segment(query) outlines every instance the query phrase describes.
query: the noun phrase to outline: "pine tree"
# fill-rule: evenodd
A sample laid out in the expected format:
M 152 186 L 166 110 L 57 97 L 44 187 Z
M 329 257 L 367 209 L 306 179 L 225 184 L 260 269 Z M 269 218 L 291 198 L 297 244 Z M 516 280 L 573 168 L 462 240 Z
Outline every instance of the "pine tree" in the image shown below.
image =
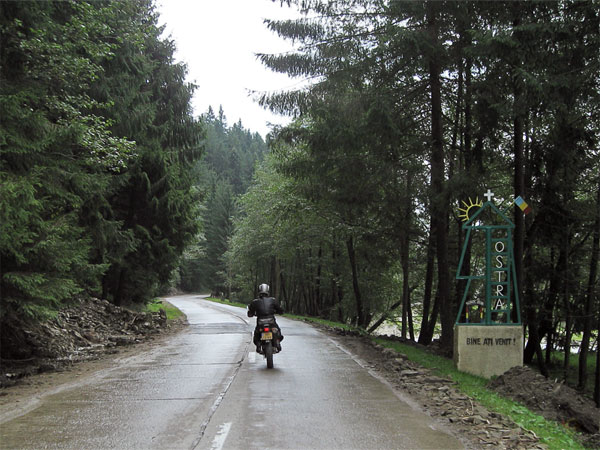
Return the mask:
M 0 11 L 2 46 L 0 52 L 1 127 L 0 156 L 0 194 L 2 198 L 1 281 L 2 309 L 37 314 L 47 313 L 78 293 L 101 295 L 100 280 L 105 294 L 120 301 L 125 293 L 140 302 L 155 292 L 154 287 L 166 282 L 183 249 L 196 231 L 196 217 L 189 171 L 199 154 L 200 126 L 191 116 L 190 101 L 193 86 L 185 84 L 185 66 L 173 64 L 173 43 L 162 41 L 151 1 L 128 3 L 106 1 L 67 3 L 37 2 L 1 2 Z M 127 263 L 135 276 L 128 279 L 118 270 Z M 138 202 L 130 208 L 130 200 Z
M 36 315 L 48 314 L 62 302 L 87 288 L 96 289 L 101 271 L 106 268 L 101 261 L 90 261 L 93 245 L 80 218 L 86 205 L 90 205 L 95 195 L 105 190 L 111 173 L 121 170 L 128 160 L 134 144 L 126 139 L 116 138 L 110 133 L 108 121 L 92 112 L 102 106 L 88 95 L 89 86 L 102 74 L 101 62 L 110 55 L 112 47 L 108 42 L 112 29 L 100 25 L 115 12 L 110 8 L 97 8 L 88 3 L 59 4 L 43 2 L 1 2 L 0 7 L 2 49 L 0 56 L 1 123 L 0 160 L 0 194 L 2 201 L 1 279 L 2 315 L 9 309 Z
M 229 291 L 225 288 L 226 268 L 223 257 L 229 246 L 228 242 L 233 230 L 233 220 L 237 215 L 236 198 L 245 193 L 252 180 L 255 166 L 262 160 L 267 151 L 266 144 L 258 133 L 253 134 L 244 128 L 240 120 L 231 127 L 227 127 L 224 109 L 220 106 L 218 119 L 210 107 L 202 119 L 206 127 L 206 136 L 204 142 L 205 154 L 197 164 L 192 178 L 198 191 L 204 196 L 202 204 L 203 211 L 201 220 L 203 233 L 197 237 L 196 249 L 182 260 L 181 280 L 188 280 L 182 288 L 189 290 L 209 289 L 216 293 Z
M 133 78 L 141 90 L 148 93 L 142 96 L 131 95 L 123 96 L 124 104 L 116 106 L 121 112 L 132 107 L 141 112 L 139 126 L 126 131 L 136 140 L 138 156 L 118 182 L 111 204 L 113 218 L 123 223 L 124 230 L 132 235 L 134 245 L 126 254 L 113 262 L 104 279 L 104 294 L 118 303 L 125 301 L 143 302 L 160 291 L 168 282 L 186 246 L 192 241 L 198 230 L 196 206 L 198 199 L 193 188 L 192 175 L 194 164 L 200 154 L 202 131 L 200 124 L 192 117 L 190 101 L 194 86 L 185 82 L 186 67 L 182 64 L 173 64 L 174 43 L 161 40 L 156 15 L 148 5 L 137 12 L 133 19 L 147 25 L 140 67 L 147 67 L 150 71 L 143 74 L 143 78 Z M 129 57 L 129 49 L 125 45 L 123 58 Z

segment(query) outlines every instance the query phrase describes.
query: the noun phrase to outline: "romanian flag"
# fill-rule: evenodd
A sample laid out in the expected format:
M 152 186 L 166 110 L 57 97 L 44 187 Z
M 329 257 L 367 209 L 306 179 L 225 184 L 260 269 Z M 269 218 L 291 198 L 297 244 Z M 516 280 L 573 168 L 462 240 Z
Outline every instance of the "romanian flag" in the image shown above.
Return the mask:
M 514 201 L 514 202 L 523 212 L 526 215 L 531 212 L 531 207 L 523 200 L 521 196 L 518 196 Z

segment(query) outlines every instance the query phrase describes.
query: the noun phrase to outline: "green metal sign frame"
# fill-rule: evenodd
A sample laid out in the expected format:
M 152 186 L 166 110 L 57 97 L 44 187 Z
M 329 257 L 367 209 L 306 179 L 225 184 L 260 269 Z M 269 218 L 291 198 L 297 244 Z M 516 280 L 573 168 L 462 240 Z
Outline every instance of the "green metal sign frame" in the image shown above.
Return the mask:
M 467 280 L 466 286 L 456 320 L 456 324 L 467 325 L 521 325 L 519 298 L 514 260 L 512 231 L 515 227 L 514 223 L 488 199 L 462 227 L 467 232 L 456 275 L 457 280 Z M 481 275 L 466 276 L 461 274 L 465 256 L 471 236 L 473 231 L 485 233 L 485 273 Z M 474 280 L 483 280 L 485 287 L 485 298 L 483 304 L 475 302 L 483 307 L 482 316 L 478 322 L 469 322 L 469 316 L 465 309 L 471 285 Z M 478 218 L 486 209 L 490 209 L 502 219 L 503 223 L 499 225 L 484 225 L 478 224 Z M 512 307 L 516 308 L 516 321 L 512 321 Z M 466 322 L 459 321 L 465 312 Z M 502 236 L 498 237 L 495 232 L 499 230 Z

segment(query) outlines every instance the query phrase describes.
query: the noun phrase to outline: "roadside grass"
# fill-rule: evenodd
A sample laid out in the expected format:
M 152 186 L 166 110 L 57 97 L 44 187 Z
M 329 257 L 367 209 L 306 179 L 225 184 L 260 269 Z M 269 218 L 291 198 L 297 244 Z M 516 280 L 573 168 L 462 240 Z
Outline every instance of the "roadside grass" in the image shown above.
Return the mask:
M 357 331 L 362 332 L 357 328 L 349 325 L 328 320 L 314 317 L 310 317 L 291 314 L 286 313 L 284 316 L 291 319 L 304 321 L 316 323 L 330 327 L 343 329 L 349 331 Z
M 217 298 L 211 297 L 207 297 L 206 300 L 210 301 L 227 305 L 235 306 L 243 308 L 247 308 L 247 304 L 237 302 L 233 302 L 228 300 L 224 300 Z
M 153 300 L 153 301 L 146 305 L 145 310 L 147 312 L 157 312 L 161 309 L 165 310 L 167 318 L 167 320 L 172 320 L 181 317 L 184 313 L 171 304 L 161 299 L 158 298 Z

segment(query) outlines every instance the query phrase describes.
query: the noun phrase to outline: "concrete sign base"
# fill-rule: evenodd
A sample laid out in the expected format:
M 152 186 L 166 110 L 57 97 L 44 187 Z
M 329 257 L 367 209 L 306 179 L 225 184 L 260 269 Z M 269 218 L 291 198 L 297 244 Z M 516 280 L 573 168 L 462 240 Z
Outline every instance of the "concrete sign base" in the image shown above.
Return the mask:
M 457 324 L 454 328 L 454 361 L 458 370 L 487 378 L 500 375 L 515 366 L 522 366 L 523 360 L 523 327 L 519 325 L 482 326 Z

